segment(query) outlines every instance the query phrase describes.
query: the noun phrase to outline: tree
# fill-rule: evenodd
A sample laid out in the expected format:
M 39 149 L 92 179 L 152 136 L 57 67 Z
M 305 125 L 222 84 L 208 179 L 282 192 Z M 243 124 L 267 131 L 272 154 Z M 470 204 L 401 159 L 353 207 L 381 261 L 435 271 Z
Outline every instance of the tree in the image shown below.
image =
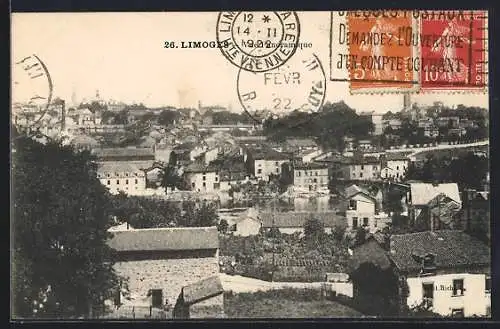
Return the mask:
M 293 173 L 288 163 L 283 163 L 281 167 L 281 174 L 278 181 L 280 190 L 282 192 L 286 191 L 289 185 L 293 184 Z
M 324 236 L 325 232 L 324 225 L 319 219 L 313 217 L 307 220 L 304 225 L 304 235 L 305 239 L 309 241 L 318 239 L 319 238 L 323 236 Z
M 228 220 L 223 219 L 221 219 L 217 227 L 219 232 L 223 233 L 227 233 L 228 227 L 229 229 L 229 225 L 227 221 Z
M 384 204 L 384 209 L 387 211 L 397 213 L 401 213 L 403 210 L 403 208 L 401 200 L 403 196 L 401 192 L 395 189 L 389 189 L 385 197 L 383 202 Z
M 158 118 L 158 124 L 165 126 L 168 126 L 174 123 L 178 118 L 180 114 L 177 112 L 172 110 L 166 109 L 161 112 Z
M 367 233 L 364 227 L 358 227 L 356 231 L 354 240 L 355 246 L 363 245 L 366 240 Z
M 14 141 L 15 155 L 13 161 L 13 215 L 14 219 L 12 255 L 13 271 L 11 276 L 13 281 L 13 312 L 15 317 L 77 317 L 89 314 L 92 306 L 100 303 L 111 296 L 112 289 L 116 287 L 119 279 L 113 269 L 112 253 L 106 242 L 111 237 L 107 230 L 111 225 L 109 193 L 100 183 L 95 174 L 96 168 L 88 152 L 76 152 L 71 146 L 62 146 L 54 141 L 44 145 L 27 138 L 20 138 Z

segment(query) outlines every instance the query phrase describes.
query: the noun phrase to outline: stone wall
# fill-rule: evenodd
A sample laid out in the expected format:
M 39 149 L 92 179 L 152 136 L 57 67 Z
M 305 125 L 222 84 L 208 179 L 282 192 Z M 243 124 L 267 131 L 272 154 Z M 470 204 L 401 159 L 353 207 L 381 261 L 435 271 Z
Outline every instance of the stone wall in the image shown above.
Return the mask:
M 148 293 L 150 289 L 162 289 L 163 293 L 163 302 L 167 299 L 171 309 L 173 309 L 182 287 L 214 275 L 218 275 L 219 271 L 219 267 L 217 257 L 207 257 L 203 258 L 190 258 L 147 260 L 143 260 L 125 261 L 116 263 L 114 267 L 118 275 L 128 278 L 127 282 L 130 296 L 128 300 L 124 295 L 121 299 L 123 306 L 150 306 L 152 301 Z M 223 295 L 219 296 L 209 299 L 197 304 L 199 306 L 223 306 Z M 214 313 L 214 317 L 218 316 Z

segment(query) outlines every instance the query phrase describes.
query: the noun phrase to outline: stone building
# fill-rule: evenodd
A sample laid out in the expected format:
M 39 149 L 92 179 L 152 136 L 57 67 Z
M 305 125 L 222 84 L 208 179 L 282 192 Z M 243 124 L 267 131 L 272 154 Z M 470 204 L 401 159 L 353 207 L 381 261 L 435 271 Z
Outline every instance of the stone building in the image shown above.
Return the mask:
M 113 236 L 108 245 L 114 250 L 116 258 L 114 268 L 118 275 L 125 278 L 124 284 L 129 289 L 121 289 L 114 301 L 112 307 L 116 317 L 128 318 L 132 317 L 139 318 L 146 312 L 138 313 L 137 310 L 146 309 L 166 312 L 166 318 L 172 317 L 174 306 L 183 287 L 218 274 L 219 270 L 218 260 L 219 252 L 218 233 L 216 227 L 132 229 L 113 232 Z M 210 310 L 204 313 L 206 317 L 221 317 L 223 310 L 223 299 L 222 294 L 206 299 L 197 304 L 198 308 Z

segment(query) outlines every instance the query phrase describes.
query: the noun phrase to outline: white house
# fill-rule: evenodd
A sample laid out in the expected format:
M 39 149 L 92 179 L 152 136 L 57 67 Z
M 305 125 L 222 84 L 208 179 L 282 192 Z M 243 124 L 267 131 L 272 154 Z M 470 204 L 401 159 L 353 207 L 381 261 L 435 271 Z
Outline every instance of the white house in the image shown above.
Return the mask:
M 381 157 L 381 161 L 382 167 L 380 174 L 383 179 L 388 179 L 397 181 L 401 181 L 405 178 L 407 169 L 409 164 L 409 159 L 401 155 L 389 153 Z
M 309 163 L 305 164 L 303 163 L 294 165 L 293 170 L 293 186 L 298 189 L 302 189 L 308 191 L 327 190 L 329 181 L 328 167 L 326 165 L 313 163 Z
M 209 166 L 205 166 L 197 163 L 193 163 L 185 168 L 184 173 L 184 177 L 187 183 L 190 187 L 192 191 L 203 192 L 213 192 L 219 189 L 220 185 L 219 176 L 216 168 Z
M 256 178 L 260 179 L 269 180 L 271 175 L 281 175 L 282 165 L 289 162 L 290 158 L 287 154 L 279 152 L 270 149 L 268 150 L 257 150 L 256 152 L 252 152 L 249 157 L 253 163 L 253 173 Z
M 346 215 L 348 229 L 355 230 L 359 227 L 363 227 L 368 229 L 371 231 L 375 229 L 377 225 L 375 221 L 376 205 L 376 199 L 367 191 L 354 184 L 346 188 L 345 192 L 345 196 L 347 204 Z
M 455 230 L 439 230 L 391 236 L 389 256 L 392 260 L 401 279 L 407 282 L 407 293 L 406 302 L 409 307 L 423 304 L 436 313 L 446 316 L 466 317 L 477 316 L 491 316 L 491 272 L 490 249 L 485 244 L 461 231 Z
M 146 175 L 143 169 L 145 169 L 144 162 L 138 161 L 137 162 L 131 161 L 109 161 L 107 162 L 99 162 L 98 164 L 97 177 L 102 184 L 109 189 L 110 193 L 114 194 L 118 194 L 119 192 L 123 192 L 129 195 L 143 195 L 146 190 Z

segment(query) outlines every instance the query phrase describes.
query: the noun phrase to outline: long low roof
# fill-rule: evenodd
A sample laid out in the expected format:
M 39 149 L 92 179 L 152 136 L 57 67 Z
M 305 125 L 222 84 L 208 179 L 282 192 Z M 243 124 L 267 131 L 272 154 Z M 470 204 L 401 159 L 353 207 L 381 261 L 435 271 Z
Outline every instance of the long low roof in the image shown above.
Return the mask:
M 297 212 L 265 212 L 258 215 L 262 222 L 262 226 L 265 228 L 277 227 L 278 228 L 302 228 L 306 222 L 308 220 L 312 218 L 318 219 L 325 225 L 323 226 L 331 228 L 343 223 L 340 216 L 333 211 L 327 212 Z
M 110 247 L 116 251 L 171 251 L 215 249 L 219 248 L 218 232 L 216 227 L 191 227 L 187 228 L 165 228 L 143 229 L 136 229 L 114 232 L 112 238 L 108 243 Z

